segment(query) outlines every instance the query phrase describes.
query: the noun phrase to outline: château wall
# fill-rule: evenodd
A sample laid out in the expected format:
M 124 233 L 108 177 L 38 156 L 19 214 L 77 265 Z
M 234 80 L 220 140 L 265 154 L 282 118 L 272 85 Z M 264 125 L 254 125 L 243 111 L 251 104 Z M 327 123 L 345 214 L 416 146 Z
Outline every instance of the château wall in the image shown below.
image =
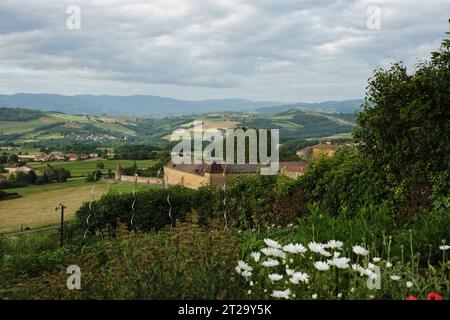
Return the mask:
M 159 185 L 163 184 L 163 180 L 155 177 L 146 177 L 138 176 L 137 179 L 137 183 L 146 184 L 157 184 Z M 120 181 L 134 182 L 136 181 L 136 177 L 134 176 L 120 175 L 119 179 L 116 179 Z
M 206 176 L 202 176 L 190 173 L 177 170 L 166 166 L 164 169 L 165 180 L 168 185 L 182 185 L 186 187 L 195 189 L 204 186 L 208 185 L 208 180 Z

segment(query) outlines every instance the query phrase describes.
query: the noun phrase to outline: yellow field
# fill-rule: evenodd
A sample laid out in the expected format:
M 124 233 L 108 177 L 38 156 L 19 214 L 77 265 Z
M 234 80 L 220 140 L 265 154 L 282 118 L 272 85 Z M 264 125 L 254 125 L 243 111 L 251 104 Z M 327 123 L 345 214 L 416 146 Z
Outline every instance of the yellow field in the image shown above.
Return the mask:
M 86 184 L 86 185 L 64 188 L 42 192 L 37 192 L 26 194 L 21 198 L 3 201 L 0 202 L 0 233 L 19 231 L 23 228 L 29 227 L 30 228 L 40 227 L 52 224 L 57 224 L 60 220 L 60 213 L 55 211 L 55 207 L 61 202 L 67 207 L 65 211 L 65 220 L 69 220 L 73 217 L 76 210 L 80 207 L 83 202 L 91 199 L 91 194 L 92 184 Z M 102 181 L 96 185 L 95 192 L 95 197 L 98 198 L 109 190 L 111 183 L 107 181 Z
M 226 120 L 206 119 L 202 119 L 203 123 L 202 124 L 202 131 L 205 132 L 220 132 L 221 130 L 228 129 L 232 129 L 237 127 L 240 123 L 241 122 L 236 121 Z M 181 128 L 183 128 L 190 132 L 192 134 L 194 129 L 193 124 L 194 126 L 194 122 L 192 121 L 181 126 Z M 168 140 L 170 141 L 171 137 L 171 135 L 166 135 L 168 136 L 163 137 L 163 139 Z

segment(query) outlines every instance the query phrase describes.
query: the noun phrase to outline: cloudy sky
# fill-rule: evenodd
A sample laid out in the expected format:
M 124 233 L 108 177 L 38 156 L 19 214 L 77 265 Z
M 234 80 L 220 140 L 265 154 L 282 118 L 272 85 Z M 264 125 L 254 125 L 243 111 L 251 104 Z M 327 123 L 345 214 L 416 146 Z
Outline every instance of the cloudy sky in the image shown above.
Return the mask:
M 245 98 L 255 100 L 290 101 L 308 101 L 338 100 L 362 97 L 367 81 L 374 68 L 387 66 L 394 61 L 402 60 L 411 68 L 419 59 L 426 59 L 431 51 L 438 47 L 449 26 L 450 0 L 354 0 L 110 0 L 0 0 L 0 95 L 21 92 L 75 94 L 114 94 L 118 95 L 151 94 L 186 99 L 227 98 Z M 76 16 L 66 13 L 69 5 L 77 5 L 81 11 L 81 28 L 77 29 Z

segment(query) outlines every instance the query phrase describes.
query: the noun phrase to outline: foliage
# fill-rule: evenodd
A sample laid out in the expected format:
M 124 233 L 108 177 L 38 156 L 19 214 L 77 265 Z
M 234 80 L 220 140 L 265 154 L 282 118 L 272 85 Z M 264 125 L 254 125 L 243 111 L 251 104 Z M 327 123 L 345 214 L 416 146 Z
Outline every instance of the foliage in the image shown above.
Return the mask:
M 99 169 L 94 171 L 93 172 L 88 174 L 86 177 L 86 181 L 89 182 L 100 181 L 103 176 L 103 172 Z
M 8 200 L 17 198 L 21 197 L 15 192 L 6 192 L 2 190 L 0 190 L 0 201 L 4 200 Z
M 433 185 L 436 176 L 448 176 L 450 161 L 450 75 L 450 44 L 448 39 L 443 41 L 441 49 L 432 53 L 431 60 L 419 64 L 414 74 L 408 74 L 406 67 L 399 63 L 395 64 L 388 70 L 377 69 L 368 85 L 366 102 L 362 111 L 358 114 L 357 125 L 354 135 L 362 152 L 370 159 L 370 163 L 384 176 L 388 189 L 404 213 L 416 212 L 422 208 L 431 206 L 430 196 L 433 190 L 448 196 L 450 188 L 450 179 L 439 179 L 439 188 Z
M 20 108 L 11 108 L 1 107 L 0 110 L 0 121 L 27 121 L 40 118 L 44 115 L 43 111 Z
M 14 286 L 7 283 L 2 286 L 0 281 L 0 297 L 16 298 L 50 299 L 227 299 L 239 297 L 238 279 L 229 278 L 238 255 L 236 239 L 231 232 L 225 232 L 220 228 L 201 228 L 195 224 L 195 218 L 193 223 L 178 223 L 177 227 L 156 233 L 140 234 L 129 234 L 120 230 L 122 237 L 93 243 L 77 254 L 71 255 L 69 251 L 66 262 L 80 266 L 83 271 L 82 290 L 66 290 L 65 285 L 67 276 L 65 270 L 54 265 L 54 270 L 46 275 L 27 279 L 23 286 Z M 48 266 L 54 263 L 49 261 Z
M 125 224 L 130 230 L 132 229 L 145 231 L 158 230 L 168 225 L 174 224 L 176 220 L 184 220 L 187 214 L 193 210 L 192 197 L 193 191 L 182 187 L 174 187 L 167 189 L 152 189 L 136 192 L 136 194 L 128 193 L 111 193 L 104 195 L 101 199 L 94 202 L 89 207 L 89 203 L 84 203 L 82 207 L 76 212 L 76 221 L 74 225 L 75 232 L 83 232 L 87 227 L 86 220 L 89 215 L 89 228 L 91 232 L 107 230 L 114 234 L 118 224 Z M 167 199 L 170 195 L 170 206 Z M 168 215 L 171 207 L 171 217 Z
M 431 291 L 443 293 L 445 299 L 449 298 L 449 282 L 450 268 L 446 260 L 446 251 L 442 251 L 443 262 L 425 269 L 420 269 L 418 264 L 414 257 L 408 263 L 404 260 L 393 263 L 389 254 L 381 256 L 369 247 L 364 247 L 357 243 L 353 243 L 331 239 L 323 243 L 314 242 L 304 243 L 280 242 L 268 238 L 264 240 L 266 247 L 254 252 L 244 261 L 240 260 L 236 268 L 236 273 L 241 276 L 243 287 L 250 299 L 320 299 L 335 300 L 344 299 L 348 300 L 357 299 L 391 299 L 404 300 L 409 294 L 423 298 Z

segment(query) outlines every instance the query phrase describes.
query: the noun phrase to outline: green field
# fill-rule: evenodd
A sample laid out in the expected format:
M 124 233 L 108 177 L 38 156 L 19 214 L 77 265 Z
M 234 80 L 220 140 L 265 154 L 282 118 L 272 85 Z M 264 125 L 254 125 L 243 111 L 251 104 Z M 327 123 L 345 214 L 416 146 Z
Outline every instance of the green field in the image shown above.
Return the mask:
M 55 208 L 61 202 L 67 207 L 65 216 L 67 221 L 73 218 L 74 214 L 84 201 L 88 201 L 92 198 L 93 182 L 88 182 L 84 178 L 72 179 L 64 183 L 58 183 L 43 185 L 36 185 L 20 188 L 8 189 L 8 192 L 17 192 L 21 197 L 16 199 L 0 201 L 0 233 L 12 232 L 21 230 L 26 227 L 37 228 L 55 224 L 59 222 L 59 215 L 54 213 Z M 131 182 L 120 182 L 112 180 L 101 180 L 95 184 L 94 193 L 94 198 L 97 199 L 107 192 L 122 193 L 132 192 L 135 184 Z M 137 184 L 135 191 L 142 191 L 161 187 L 151 185 L 141 184 Z
M 16 199 L 0 201 L 0 233 L 14 232 L 19 231 L 23 228 L 39 228 L 45 226 L 57 224 L 59 221 L 59 213 L 55 212 L 55 208 L 62 202 L 66 207 L 65 214 L 65 220 L 68 221 L 72 219 L 76 211 L 81 206 L 83 202 L 88 201 L 92 198 L 93 183 L 86 182 L 85 179 L 73 179 L 65 183 L 44 185 L 40 186 L 31 186 L 23 188 L 9 189 L 8 191 L 18 192 L 22 197 Z M 94 190 L 94 198 L 97 199 L 109 191 L 113 181 L 109 180 L 102 180 L 96 183 Z
M 135 160 L 101 160 L 89 159 L 91 160 L 75 161 L 69 161 L 65 162 L 61 161 L 57 162 L 41 163 L 28 163 L 29 166 L 36 170 L 42 170 L 49 164 L 55 167 L 60 168 L 65 168 L 71 172 L 72 177 L 78 177 L 85 176 L 90 173 L 97 169 L 97 163 L 103 162 L 104 166 L 103 172 L 107 172 L 108 169 L 115 170 L 119 164 L 124 168 L 133 166 Z M 157 160 L 136 160 L 137 167 L 142 169 L 147 168 L 155 164 Z
M 109 190 L 110 192 L 119 193 L 127 193 L 132 192 L 135 185 L 134 183 L 121 181 L 120 182 L 116 181 L 117 182 L 112 183 L 110 188 Z M 136 191 L 142 191 L 151 189 L 162 188 L 159 186 L 143 184 L 136 184 Z
M 119 117 L 72 115 L 54 112 L 43 112 L 41 116 L 23 121 L 21 120 L 14 121 L 14 114 L 8 114 L 8 120 L 0 119 L 0 135 L 15 135 L 14 140 L 15 143 L 22 142 L 52 140 L 59 139 L 70 134 L 75 134 L 82 137 L 86 137 L 90 134 L 101 136 L 109 135 L 118 138 L 125 137 L 132 137 L 136 135 L 134 128 L 134 122 L 124 117 Z

